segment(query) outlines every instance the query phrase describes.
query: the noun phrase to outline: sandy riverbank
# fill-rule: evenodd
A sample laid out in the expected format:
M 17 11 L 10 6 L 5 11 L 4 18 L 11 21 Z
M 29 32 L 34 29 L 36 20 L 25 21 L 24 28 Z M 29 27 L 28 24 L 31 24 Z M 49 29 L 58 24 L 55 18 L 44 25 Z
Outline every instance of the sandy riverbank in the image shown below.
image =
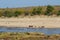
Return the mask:
M 30 18 L 26 17 L 24 18 L 0 18 L 0 26 L 1 26 L 14 27 L 28 27 L 29 25 L 33 25 L 33 27 L 38 27 L 45 26 L 45 28 L 60 28 L 60 17 L 34 17 Z

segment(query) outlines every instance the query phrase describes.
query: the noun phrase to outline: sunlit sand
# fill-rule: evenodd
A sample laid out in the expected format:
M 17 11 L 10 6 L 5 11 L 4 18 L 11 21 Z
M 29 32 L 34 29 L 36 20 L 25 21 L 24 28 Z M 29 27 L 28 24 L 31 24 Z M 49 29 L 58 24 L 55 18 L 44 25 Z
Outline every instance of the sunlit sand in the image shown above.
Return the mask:
M 22 18 L 0 18 L 0 26 L 13 27 L 29 27 L 29 25 L 33 25 L 34 28 L 36 28 L 44 26 L 46 28 L 60 28 L 60 17 L 33 17 L 27 18 L 29 17 L 26 17 Z

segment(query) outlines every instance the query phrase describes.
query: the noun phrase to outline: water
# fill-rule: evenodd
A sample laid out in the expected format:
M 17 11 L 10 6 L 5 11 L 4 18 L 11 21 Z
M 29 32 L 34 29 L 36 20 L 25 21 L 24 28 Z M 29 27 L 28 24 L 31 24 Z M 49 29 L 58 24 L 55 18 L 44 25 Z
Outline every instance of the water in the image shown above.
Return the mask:
M 60 34 L 60 28 L 12 28 L 0 27 L 0 32 L 41 32 L 47 34 Z

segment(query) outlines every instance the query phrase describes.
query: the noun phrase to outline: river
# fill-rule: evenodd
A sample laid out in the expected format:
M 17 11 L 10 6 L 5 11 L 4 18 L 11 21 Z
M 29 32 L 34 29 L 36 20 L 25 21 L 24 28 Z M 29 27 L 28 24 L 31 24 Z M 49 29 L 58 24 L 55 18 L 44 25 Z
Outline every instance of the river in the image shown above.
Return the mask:
M 17 27 L 13 28 L 9 27 L 11 28 L 4 27 L 0 27 L 0 32 L 41 32 L 47 34 L 60 34 L 60 28 L 19 28 Z

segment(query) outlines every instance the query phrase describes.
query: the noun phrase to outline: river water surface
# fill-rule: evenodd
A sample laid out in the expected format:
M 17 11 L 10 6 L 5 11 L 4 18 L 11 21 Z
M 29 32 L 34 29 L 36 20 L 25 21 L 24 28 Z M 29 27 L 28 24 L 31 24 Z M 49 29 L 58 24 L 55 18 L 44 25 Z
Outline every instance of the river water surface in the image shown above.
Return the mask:
M 60 34 L 60 28 L 12 28 L 0 27 L 0 32 L 41 32 L 47 34 Z

